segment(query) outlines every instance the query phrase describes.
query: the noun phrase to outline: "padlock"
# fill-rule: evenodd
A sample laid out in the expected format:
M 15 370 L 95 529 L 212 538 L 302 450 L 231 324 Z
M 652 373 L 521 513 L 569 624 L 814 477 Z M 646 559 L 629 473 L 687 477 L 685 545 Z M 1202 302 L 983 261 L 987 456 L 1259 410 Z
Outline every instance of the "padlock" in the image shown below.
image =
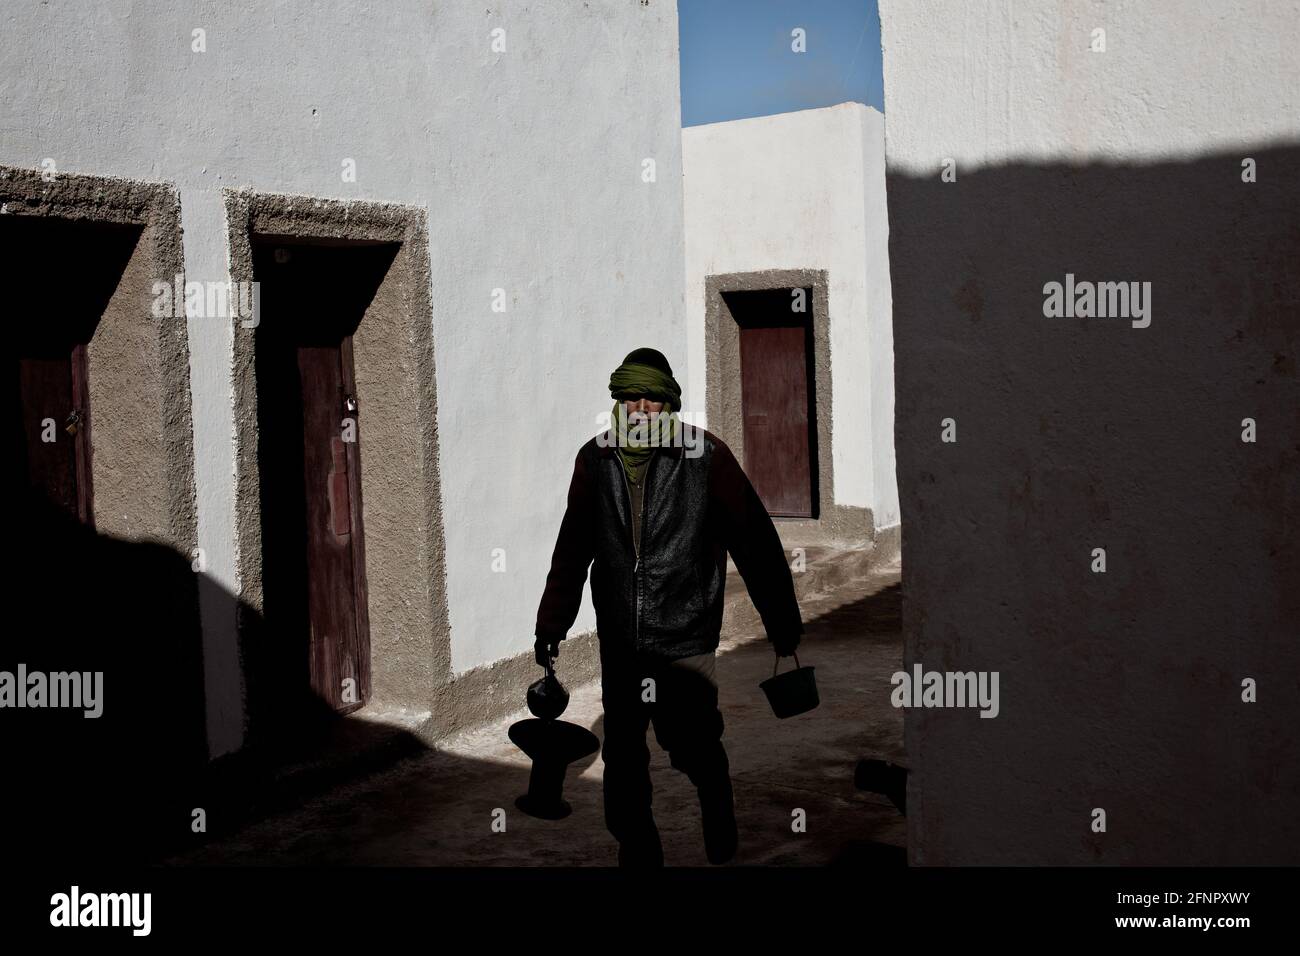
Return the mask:
M 82 422 L 82 417 L 79 411 L 74 409 L 69 415 L 65 423 L 65 432 L 71 435 L 76 435 Z

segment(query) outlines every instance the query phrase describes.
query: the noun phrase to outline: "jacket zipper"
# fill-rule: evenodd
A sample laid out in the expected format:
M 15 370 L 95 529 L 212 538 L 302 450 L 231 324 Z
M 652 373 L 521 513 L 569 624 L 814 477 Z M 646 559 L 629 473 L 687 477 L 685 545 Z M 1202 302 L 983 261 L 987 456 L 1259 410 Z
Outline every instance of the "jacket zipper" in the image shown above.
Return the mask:
M 633 502 L 625 468 L 621 461 L 616 459 L 615 463 L 623 478 L 628 497 L 628 509 L 630 521 L 629 533 L 633 547 L 635 560 L 634 567 L 634 585 L 636 589 L 635 608 L 635 629 L 634 646 L 639 646 L 639 618 L 640 596 L 639 561 L 639 551 L 635 542 L 635 523 L 637 518 L 633 511 Z
M 636 524 L 638 520 L 637 515 L 633 512 L 631 492 L 625 469 L 620 461 L 615 461 L 623 478 L 628 497 L 628 506 L 630 521 L 630 536 L 633 546 L 635 562 L 634 567 L 634 578 L 636 590 L 635 624 L 634 639 L 635 646 L 639 649 L 639 614 L 641 602 L 641 583 L 639 573 L 639 549 L 636 545 Z M 647 465 L 645 473 L 642 479 L 644 483 L 642 495 L 642 513 L 640 518 L 643 534 L 645 529 L 645 514 L 648 503 L 648 478 L 653 459 L 653 452 Z

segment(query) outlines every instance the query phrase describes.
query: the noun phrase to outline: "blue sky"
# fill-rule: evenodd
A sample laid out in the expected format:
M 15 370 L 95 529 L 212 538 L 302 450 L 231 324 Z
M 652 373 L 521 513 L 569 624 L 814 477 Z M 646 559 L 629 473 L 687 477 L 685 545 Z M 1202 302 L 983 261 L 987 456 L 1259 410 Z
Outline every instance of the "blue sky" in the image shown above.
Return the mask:
M 825 106 L 851 100 L 865 103 L 883 111 L 881 52 L 876 0 L 678 0 L 680 43 L 682 126 L 688 126 Z M 805 30 L 807 53 L 793 53 L 791 31 L 799 26 Z

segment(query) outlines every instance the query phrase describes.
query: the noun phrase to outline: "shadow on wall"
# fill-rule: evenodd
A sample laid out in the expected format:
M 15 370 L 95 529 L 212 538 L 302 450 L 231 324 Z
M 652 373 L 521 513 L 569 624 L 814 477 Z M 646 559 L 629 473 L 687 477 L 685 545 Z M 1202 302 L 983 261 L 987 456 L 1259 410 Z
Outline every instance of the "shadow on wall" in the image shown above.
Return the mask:
M 95 699 L 74 708 L 34 707 L 2 710 L 0 816 L 7 826 L 5 846 L 11 858 L 34 864 L 189 863 L 519 865 L 614 863 L 616 850 L 604 827 L 600 781 L 582 776 L 595 754 L 568 769 L 564 793 L 580 809 L 563 825 L 513 819 L 510 842 L 481 824 L 485 807 L 506 806 L 529 785 L 523 767 L 443 753 L 435 764 L 414 761 L 395 774 L 373 775 L 399 758 L 428 750 L 416 737 L 361 721 L 337 719 L 325 702 L 303 699 L 298 709 L 280 708 L 278 723 L 249 728 L 249 745 L 208 763 L 198 598 L 211 579 L 193 572 L 188 559 L 161 545 L 123 541 L 93 532 L 61 508 L 29 492 L 15 511 L 22 557 L 6 579 L 10 625 L 0 649 L 0 672 L 103 674 Z M 863 705 L 885 709 L 882 674 L 895 666 L 899 594 L 891 588 L 809 621 L 809 647 L 827 640 L 852 665 L 821 674 L 823 702 L 802 746 L 786 727 L 787 760 L 773 773 L 772 716 L 756 685 L 771 674 L 771 652 L 759 644 L 737 652 L 727 662 L 735 683 L 754 692 L 726 706 L 727 747 L 736 765 L 769 768 L 739 783 L 749 810 L 748 860 L 766 865 L 812 860 L 853 867 L 901 864 L 895 812 L 852 787 L 853 761 L 866 754 L 899 755 L 898 724 L 861 718 Z M 768 802 L 792 780 L 827 781 L 828 769 L 839 785 L 818 795 L 826 824 L 810 842 L 779 820 L 762 840 L 752 828 L 772 826 Z M 694 793 L 680 780 L 676 791 L 686 800 L 660 821 L 681 833 L 702 862 Z M 368 777 L 363 791 L 308 806 L 308 798 Z M 206 833 L 192 831 L 194 808 L 206 811 Z M 657 807 L 670 805 L 659 775 Z M 270 819 L 250 836 L 246 825 Z M 223 591 L 202 598 L 235 600 Z M 603 738 L 603 716 L 591 728 Z
M 10 617 L 0 669 L 16 677 L 20 666 L 49 680 L 43 702 L 31 684 L 14 688 L 28 703 L 22 710 L 5 701 L 3 751 L 9 785 L 3 788 L 3 813 L 11 838 L 35 860 L 101 857 L 132 859 L 144 851 L 142 836 L 155 829 L 189 833 L 188 814 L 177 800 L 206 760 L 202 660 L 196 606 L 198 581 L 187 560 L 161 545 L 129 543 L 96 533 L 60 507 L 29 490 L 14 496 L 21 549 L 6 579 Z M 54 707 L 55 674 L 81 675 L 80 706 Z
M 1251 864 L 1300 862 L 1300 764 L 1295 758 L 1300 730 L 1300 562 L 1298 554 L 1300 427 L 1296 345 L 1300 321 L 1300 150 L 1288 144 L 1142 166 L 1013 165 L 959 173 L 956 182 L 889 174 L 890 250 L 894 300 L 898 471 L 902 502 L 906 667 L 1000 671 L 1001 710 L 994 720 L 968 710 L 909 710 L 906 745 L 914 764 L 909 806 L 913 864 Z M 1046 317 L 1044 285 L 1068 280 L 1080 283 L 1138 282 L 1147 317 Z M 1258 681 L 1258 703 L 1244 703 L 1242 681 Z M 1255 160 L 1257 182 L 1242 182 L 1245 157 Z M 940 441 L 944 419 L 954 420 L 956 442 Z M 1246 418 L 1256 421 L 1256 441 L 1242 442 Z M 1106 831 L 1094 830 L 1095 809 L 1105 810 Z
M 10 617 L 0 657 L 0 670 L 18 678 L 20 665 L 28 676 L 25 701 L 44 705 L 19 708 L 6 699 L 0 756 L 9 784 L 0 789 L 0 819 L 7 821 L 7 844 L 19 859 L 142 862 L 195 845 L 226 832 L 269 808 L 270 784 L 282 767 L 345 744 L 331 707 L 305 693 L 277 708 L 278 721 L 250 727 L 250 743 L 242 752 L 208 763 L 202 645 L 198 608 L 200 589 L 220 587 L 192 569 L 189 559 L 162 545 L 125 541 L 97 533 L 30 488 L 13 492 L 20 550 L 6 581 Z M 54 675 L 81 674 L 79 706 L 53 707 Z M 415 737 L 390 735 L 375 756 L 388 756 L 396 743 L 414 747 Z M 207 833 L 193 832 L 194 808 L 206 812 Z M 343 737 L 379 732 L 351 723 Z M 36 698 L 30 675 L 40 674 L 46 686 Z M 203 598 L 235 601 L 224 591 Z M 375 751 L 353 740 L 358 750 Z

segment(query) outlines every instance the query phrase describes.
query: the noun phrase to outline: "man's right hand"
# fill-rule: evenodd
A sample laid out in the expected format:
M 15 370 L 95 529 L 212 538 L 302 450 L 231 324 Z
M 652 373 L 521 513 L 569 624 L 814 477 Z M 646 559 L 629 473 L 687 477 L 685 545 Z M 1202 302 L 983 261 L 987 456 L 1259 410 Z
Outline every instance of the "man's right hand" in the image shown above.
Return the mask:
M 798 634 L 784 634 L 769 637 L 775 652 L 778 657 L 783 657 L 792 655 L 800 642 L 802 636 Z
M 558 657 L 558 652 L 559 645 L 558 641 L 549 642 L 542 638 L 535 639 L 535 658 L 538 665 L 544 667 L 549 667 L 554 659 Z

